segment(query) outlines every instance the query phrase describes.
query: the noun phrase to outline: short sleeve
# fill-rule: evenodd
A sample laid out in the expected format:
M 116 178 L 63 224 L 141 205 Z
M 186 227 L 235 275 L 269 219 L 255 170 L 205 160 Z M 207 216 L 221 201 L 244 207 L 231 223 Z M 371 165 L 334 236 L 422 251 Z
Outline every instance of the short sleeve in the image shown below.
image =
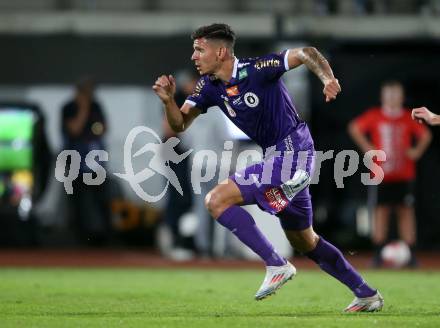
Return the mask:
M 279 79 L 285 72 L 289 70 L 288 61 L 288 56 L 289 50 L 286 50 L 279 53 L 276 53 L 260 57 L 254 62 L 254 67 L 258 75 L 262 76 L 266 80 L 270 81 L 271 80 Z
M 360 131 L 364 133 L 368 132 L 377 120 L 377 117 L 375 117 L 374 110 L 369 110 L 355 118 L 354 123 L 355 125 Z
M 202 112 L 202 113 L 206 113 L 208 109 L 208 108 L 212 106 L 209 99 L 208 88 L 207 82 L 205 77 L 202 77 L 197 83 L 193 91 L 193 93 L 186 98 L 185 103 L 190 104 L 191 106 L 199 108 Z

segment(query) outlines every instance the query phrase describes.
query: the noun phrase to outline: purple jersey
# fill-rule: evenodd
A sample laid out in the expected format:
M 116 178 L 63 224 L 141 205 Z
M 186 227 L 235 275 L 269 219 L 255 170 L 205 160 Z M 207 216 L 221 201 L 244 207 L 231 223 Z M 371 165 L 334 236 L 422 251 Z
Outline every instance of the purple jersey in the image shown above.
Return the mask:
M 205 74 L 198 82 L 192 95 L 187 98 L 186 103 L 198 108 L 205 114 L 209 107 L 218 106 L 233 123 L 264 149 L 268 147 L 280 144 L 290 134 L 293 150 L 309 149 L 313 144 L 309 131 L 305 123 L 299 118 L 285 85 L 280 78 L 289 69 L 287 60 L 288 50 L 281 53 L 247 59 L 235 59 L 232 77 L 228 84 Z

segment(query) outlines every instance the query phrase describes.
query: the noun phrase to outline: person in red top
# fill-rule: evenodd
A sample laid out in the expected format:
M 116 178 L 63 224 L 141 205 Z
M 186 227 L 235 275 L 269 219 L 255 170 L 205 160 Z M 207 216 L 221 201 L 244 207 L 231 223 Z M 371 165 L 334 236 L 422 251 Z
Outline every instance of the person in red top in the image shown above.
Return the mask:
M 398 230 L 400 238 L 407 243 L 411 250 L 410 266 L 416 266 L 416 259 L 413 251 L 416 241 L 416 231 L 412 189 L 416 174 L 415 163 L 423 154 L 431 140 L 431 134 L 427 128 L 413 120 L 410 111 L 403 107 L 404 101 L 404 89 L 401 83 L 397 81 L 388 81 L 383 84 L 381 90 L 381 107 L 375 107 L 368 110 L 349 123 L 349 134 L 364 153 L 370 150 L 377 149 L 383 150 L 386 154 L 386 161 L 379 163 L 384 173 L 384 180 L 377 188 L 377 202 L 373 219 L 372 241 L 375 247 L 375 253 L 373 265 L 378 266 L 382 265 L 380 253 L 387 240 L 389 221 L 391 210 L 395 209 L 398 219 Z

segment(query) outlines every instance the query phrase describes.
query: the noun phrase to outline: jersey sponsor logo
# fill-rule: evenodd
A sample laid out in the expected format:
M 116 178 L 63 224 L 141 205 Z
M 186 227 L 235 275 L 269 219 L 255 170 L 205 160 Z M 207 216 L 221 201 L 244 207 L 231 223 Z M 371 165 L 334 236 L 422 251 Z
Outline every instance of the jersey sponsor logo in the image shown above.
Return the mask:
M 259 99 L 257 95 L 255 93 L 251 92 L 247 92 L 244 96 L 244 100 L 247 106 L 252 108 L 257 107 L 259 103 Z
M 199 97 L 202 90 L 205 84 L 205 80 L 204 79 L 200 79 L 197 83 L 194 89 L 192 96 L 195 97 Z
M 288 206 L 289 202 L 280 188 L 271 188 L 266 190 L 264 194 L 267 202 L 276 212 L 280 212 Z
M 230 87 L 226 89 L 227 95 L 230 97 L 239 95 L 239 90 L 237 85 Z
M 239 80 L 246 78 L 248 75 L 247 69 L 245 67 L 243 70 L 242 68 L 239 72 Z
M 247 66 L 251 64 L 248 62 L 245 63 L 240 63 L 238 64 L 238 68 L 242 68 Z
M 228 112 L 231 117 L 236 117 L 236 113 L 230 105 L 228 101 L 224 101 L 225 107 L 227 108 Z
M 257 70 L 268 67 L 277 67 L 281 66 L 281 64 L 280 60 L 272 58 L 273 59 L 261 60 L 257 61 L 254 66 Z

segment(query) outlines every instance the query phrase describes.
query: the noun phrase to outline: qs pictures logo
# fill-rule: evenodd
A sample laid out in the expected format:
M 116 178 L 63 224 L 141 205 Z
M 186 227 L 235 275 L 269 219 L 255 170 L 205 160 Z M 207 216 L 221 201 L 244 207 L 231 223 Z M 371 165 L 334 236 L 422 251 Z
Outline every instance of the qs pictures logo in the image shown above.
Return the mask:
M 182 154 L 178 154 L 174 148 L 181 141 L 177 138 L 173 137 L 163 143 L 158 135 L 152 129 L 142 126 L 138 126 L 131 130 L 125 141 L 124 148 L 124 165 L 125 173 L 113 173 L 117 176 L 128 182 L 135 193 L 143 200 L 149 202 L 157 202 L 164 196 L 170 183 L 182 196 L 183 190 L 175 173 L 169 166 L 170 162 L 177 164 L 183 160 L 193 151 L 192 149 Z M 73 194 L 73 181 L 77 179 L 80 173 L 81 157 L 80 153 L 75 150 L 65 150 L 58 154 L 55 171 L 55 176 L 57 180 L 63 183 L 67 194 Z M 108 161 L 109 154 L 104 150 L 92 150 L 87 155 L 85 159 L 85 164 L 91 172 L 83 173 L 83 182 L 88 185 L 100 185 L 106 180 L 106 172 L 103 166 L 99 162 Z M 165 177 L 166 183 L 162 191 L 156 195 L 151 195 L 142 188 L 141 184 L 157 174 Z M 150 151 L 152 155 L 146 167 L 139 172 L 135 173 L 133 166 L 132 159 Z M 133 154 L 133 148 L 135 140 L 141 134 L 151 135 L 156 142 L 151 142 L 146 144 Z M 69 162 L 69 169 L 65 170 Z
M 180 155 L 173 149 L 181 141 L 175 137 L 169 138 L 164 144 L 158 135 L 151 129 L 147 127 L 140 126 L 131 130 L 125 141 L 124 150 L 124 163 L 125 173 L 115 173 L 115 175 L 127 181 L 138 196 L 144 200 L 150 202 L 155 202 L 161 199 L 165 194 L 170 183 L 183 196 L 183 191 L 175 172 L 169 167 L 169 161 L 177 164 L 186 158 L 192 151 L 192 149 Z M 167 182 L 162 192 L 157 195 L 151 195 L 144 191 L 140 184 L 156 174 L 159 174 L 166 178 Z M 135 153 L 132 153 L 133 144 L 137 136 L 142 133 L 147 133 L 153 136 L 159 142 L 155 143 L 148 143 Z M 132 165 L 132 158 L 137 157 L 147 152 L 151 152 L 152 156 L 146 168 L 135 174 Z

